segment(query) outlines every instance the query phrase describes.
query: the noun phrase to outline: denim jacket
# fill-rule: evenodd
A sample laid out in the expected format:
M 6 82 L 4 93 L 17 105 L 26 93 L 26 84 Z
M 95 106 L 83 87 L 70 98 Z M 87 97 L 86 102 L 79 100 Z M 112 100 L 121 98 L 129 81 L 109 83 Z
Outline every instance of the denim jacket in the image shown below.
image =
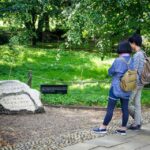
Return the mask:
M 115 59 L 111 67 L 109 68 L 108 73 L 111 77 L 112 76 L 111 88 L 113 89 L 113 92 L 116 97 L 124 99 L 129 99 L 129 98 L 131 94 L 131 92 L 126 92 L 121 89 L 120 85 L 120 81 L 125 72 L 128 70 L 128 67 L 126 63 L 119 57 Z M 134 69 L 133 60 L 130 56 L 122 56 L 120 57 L 124 57 L 127 62 L 131 59 L 129 66 L 129 69 L 133 70 Z

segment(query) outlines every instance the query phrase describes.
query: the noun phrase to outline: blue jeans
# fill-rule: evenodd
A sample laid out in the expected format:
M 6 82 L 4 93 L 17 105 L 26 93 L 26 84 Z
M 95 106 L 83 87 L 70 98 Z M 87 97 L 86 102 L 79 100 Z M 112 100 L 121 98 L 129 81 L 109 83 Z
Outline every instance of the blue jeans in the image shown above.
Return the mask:
M 129 99 L 124 99 L 117 97 L 113 94 L 113 88 L 111 88 L 109 92 L 109 97 L 108 101 L 107 110 L 103 123 L 103 125 L 107 126 L 111 120 L 112 118 L 114 109 L 117 103 L 117 99 L 120 99 L 122 112 L 122 127 L 126 127 L 128 120 L 129 117 L 128 108 Z

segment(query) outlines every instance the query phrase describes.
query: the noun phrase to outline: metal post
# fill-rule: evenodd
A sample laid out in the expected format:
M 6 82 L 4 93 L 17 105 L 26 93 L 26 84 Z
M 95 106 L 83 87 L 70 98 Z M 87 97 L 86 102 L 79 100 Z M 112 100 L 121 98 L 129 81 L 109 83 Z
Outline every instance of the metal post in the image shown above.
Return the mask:
M 29 70 L 28 73 L 28 79 L 27 83 L 31 88 L 32 86 L 32 70 Z

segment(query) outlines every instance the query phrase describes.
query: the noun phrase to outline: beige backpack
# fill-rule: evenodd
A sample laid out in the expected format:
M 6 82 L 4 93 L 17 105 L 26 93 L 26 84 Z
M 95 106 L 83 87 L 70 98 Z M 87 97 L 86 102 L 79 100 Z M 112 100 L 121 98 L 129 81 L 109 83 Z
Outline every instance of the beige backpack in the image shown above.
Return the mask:
M 146 57 L 148 56 L 143 52 L 145 57 L 145 61 L 143 70 L 141 76 L 141 81 L 143 85 L 145 85 L 150 83 L 150 57 Z
M 121 56 L 121 60 L 127 64 L 128 69 L 121 79 L 120 86 L 121 87 L 123 91 L 127 92 L 132 91 L 136 88 L 137 84 L 137 71 L 135 70 L 131 70 L 129 69 L 129 65 L 131 61 L 131 57 L 130 59 L 127 63 L 126 60 L 122 57 Z

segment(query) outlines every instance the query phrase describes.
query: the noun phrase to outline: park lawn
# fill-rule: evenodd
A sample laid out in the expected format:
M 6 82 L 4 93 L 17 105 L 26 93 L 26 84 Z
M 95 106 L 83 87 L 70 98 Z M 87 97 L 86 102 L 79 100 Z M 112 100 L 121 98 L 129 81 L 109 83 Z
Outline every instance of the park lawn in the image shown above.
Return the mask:
M 40 84 L 69 84 L 68 94 L 64 95 L 42 95 L 42 99 L 43 103 L 58 105 L 60 104 L 65 105 L 73 105 L 96 106 L 106 106 L 108 94 L 110 83 L 110 79 L 107 74 L 108 69 L 114 59 L 107 56 L 102 62 L 99 53 L 94 53 L 83 51 L 79 51 L 65 50 L 59 49 L 58 45 L 50 44 L 45 45 L 41 45 L 35 48 L 27 46 L 16 46 L 16 49 L 20 50 L 20 52 L 17 56 L 17 60 L 11 64 L 11 61 L 5 61 L 0 58 L 0 80 L 4 80 L 11 79 L 19 80 L 27 83 L 27 75 L 29 70 L 32 70 L 32 74 L 33 78 L 32 83 L 32 87 L 40 91 Z M 145 105 L 150 105 L 150 92 L 144 89 L 142 97 L 142 103 Z M 0 46 L 0 50 L 4 52 L 8 52 L 9 53 L 7 45 L 2 45 L 4 46 Z M 10 75 L 10 70 L 11 66 L 13 68 Z M 81 81 L 88 82 L 83 84 Z M 78 81 L 80 83 L 73 83 Z

